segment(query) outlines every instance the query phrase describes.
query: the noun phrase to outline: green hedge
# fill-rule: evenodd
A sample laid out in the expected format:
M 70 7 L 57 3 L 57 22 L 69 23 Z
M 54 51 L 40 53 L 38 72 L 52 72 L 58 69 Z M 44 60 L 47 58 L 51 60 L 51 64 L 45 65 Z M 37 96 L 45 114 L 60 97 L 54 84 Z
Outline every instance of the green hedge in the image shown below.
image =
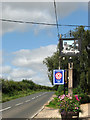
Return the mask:
M 84 91 L 80 86 L 76 86 L 78 87 L 73 89 L 73 94 L 77 94 L 80 98 L 81 97 L 80 103 L 82 104 L 86 103 L 90 103 L 90 95 L 89 97 L 88 93 L 84 93 Z
M 11 80 L 10 81 L 8 80 L 0 79 L 2 82 L 2 93 L 7 94 L 11 94 L 11 95 L 18 91 L 24 91 L 31 90 L 35 91 L 39 90 L 37 91 L 45 89 L 46 90 L 53 90 L 53 87 L 43 86 L 35 84 L 34 82 L 30 80 L 31 81 L 27 80 L 24 80 L 19 82 Z

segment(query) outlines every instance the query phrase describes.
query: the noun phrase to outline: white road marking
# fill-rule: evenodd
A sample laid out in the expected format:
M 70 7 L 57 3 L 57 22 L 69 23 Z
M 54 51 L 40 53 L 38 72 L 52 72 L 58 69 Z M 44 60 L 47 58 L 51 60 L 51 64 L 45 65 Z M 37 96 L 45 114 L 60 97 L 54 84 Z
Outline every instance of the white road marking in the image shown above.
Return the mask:
M 19 103 L 14 106 L 18 106 L 24 103 L 22 102 L 23 103 Z
M 10 109 L 12 107 L 8 107 L 6 108 L 5 108 L 1 110 L 0 111 L 0 112 Z
M 36 98 L 38 97 L 40 96 L 36 96 Z
M 24 102 L 30 102 L 32 100 L 27 100 Z
M 2 112 L 2 111 L 10 109 L 12 107 L 6 107 L 8 108 L 1 109 L 0 112 Z M 32 98 L 33 99 L 34 99 L 47 93 L 46 91 L 45 93 L 44 93 Z M 18 106 L 23 104 L 23 102 L 19 103 L 14 106 Z M 32 100 L 27 100 L 24 102 L 30 102 Z M 42 110 L 41 108 L 40 110 Z
M 44 92 L 42 95 L 46 94 L 48 92 Z
M 31 98 L 34 99 L 35 99 L 35 97 Z
M 39 96 L 41 96 L 40 94 Z

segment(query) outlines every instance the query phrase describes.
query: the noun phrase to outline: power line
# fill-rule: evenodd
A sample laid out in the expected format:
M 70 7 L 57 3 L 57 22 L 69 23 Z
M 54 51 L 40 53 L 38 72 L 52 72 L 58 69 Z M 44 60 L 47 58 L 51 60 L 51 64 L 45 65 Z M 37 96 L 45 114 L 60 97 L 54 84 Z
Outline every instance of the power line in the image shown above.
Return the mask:
M 7 22 L 21 23 L 32 24 L 44 25 L 51 26 L 57 26 L 57 24 L 51 23 L 37 22 L 26 21 L 18 20 L 4 19 L 0 19 L 0 21 Z M 68 24 L 70 25 L 60 24 L 58 24 L 58 26 L 65 26 L 69 27 L 67 26 L 72 27 L 83 27 L 81 26 L 86 27 L 90 27 L 90 26 L 86 25 L 76 25 L 70 24 L 72 25 Z
M 56 5 L 55 0 L 54 1 L 54 6 L 55 12 L 56 22 L 57 28 L 58 36 L 59 38 L 59 32 L 58 21 L 57 16 Z

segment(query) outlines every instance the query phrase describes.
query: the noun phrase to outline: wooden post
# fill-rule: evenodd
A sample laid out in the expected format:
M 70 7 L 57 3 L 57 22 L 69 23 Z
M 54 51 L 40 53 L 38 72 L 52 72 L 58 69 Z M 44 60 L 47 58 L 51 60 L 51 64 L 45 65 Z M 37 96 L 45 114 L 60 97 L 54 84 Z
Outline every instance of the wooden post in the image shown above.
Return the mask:
M 60 51 L 60 45 L 59 46 L 59 71 L 60 69 L 60 64 L 61 60 Z M 60 44 L 60 41 L 61 37 L 62 37 L 60 33 L 59 44 Z
M 73 92 L 72 87 L 73 89 L 73 63 L 68 63 L 68 73 L 69 77 L 68 86 L 68 94 L 69 92 L 72 97 Z
M 66 84 L 68 80 L 66 79 L 68 79 L 67 76 L 67 69 L 65 69 L 65 82 Z

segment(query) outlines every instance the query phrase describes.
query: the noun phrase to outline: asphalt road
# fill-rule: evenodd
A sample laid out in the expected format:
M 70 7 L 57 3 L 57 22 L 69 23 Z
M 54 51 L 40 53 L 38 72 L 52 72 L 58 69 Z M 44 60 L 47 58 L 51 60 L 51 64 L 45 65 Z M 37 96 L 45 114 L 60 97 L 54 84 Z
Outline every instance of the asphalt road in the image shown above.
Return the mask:
M 54 93 L 55 92 L 41 92 L 39 93 L 33 94 L 29 96 L 24 97 L 13 100 L 3 103 L 2 104 L 2 109 L 0 109 L 0 113 L 2 113 L 2 118 L 32 118 L 42 107 L 50 98 Z

